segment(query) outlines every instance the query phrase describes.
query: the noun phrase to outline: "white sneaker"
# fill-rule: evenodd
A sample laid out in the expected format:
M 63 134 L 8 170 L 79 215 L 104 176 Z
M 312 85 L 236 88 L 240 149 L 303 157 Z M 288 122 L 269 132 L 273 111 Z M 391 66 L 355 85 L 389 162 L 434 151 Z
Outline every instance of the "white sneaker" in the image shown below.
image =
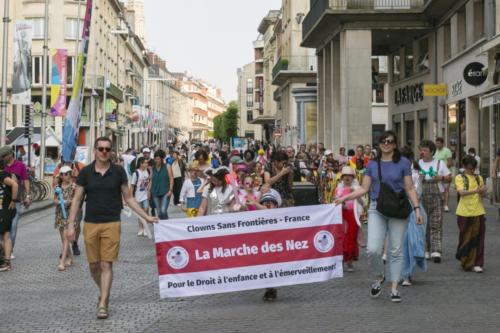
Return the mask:
M 144 230 L 139 230 L 138 234 L 136 235 L 139 237 L 144 236 Z
M 15 258 L 14 254 L 12 252 L 10 259 L 10 260 L 14 260 Z
M 444 212 L 449 212 L 450 210 L 448 206 L 444 206 Z
M 385 254 L 383 254 L 382 259 L 384 263 L 384 265 L 387 260 L 387 255 Z
M 431 252 L 431 257 L 434 262 L 436 263 L 440 263 L 441 261 L 441 254 L 437 252 L 433 252 L 432 254 Z
M 477 273 L 481 273 L 483 272 L 483 268 L 479 266 L 475 266 L 474 268 L 473 266 L 473 271 Z
M 430 258 L 430 253 L 429 252 L 425 252 L 425 255 L 424 256 L 426 260 L 429 260 Z
M 412 281 L 408 278 L 407 278 L 403 280 L 402 285 L 403 286 L 410 286 L 412 285 Z

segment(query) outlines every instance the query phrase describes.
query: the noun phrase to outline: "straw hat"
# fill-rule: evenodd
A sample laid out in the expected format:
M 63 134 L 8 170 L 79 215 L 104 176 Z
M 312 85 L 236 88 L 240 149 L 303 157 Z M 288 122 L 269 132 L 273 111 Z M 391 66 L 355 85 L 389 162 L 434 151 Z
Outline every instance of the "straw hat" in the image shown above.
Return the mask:
M 344 166 L 342 169 L 341 174 L 342 176 L 349 175 L 355 177 L 356 175 L 355 171 L 350 167 L 348 166 Z

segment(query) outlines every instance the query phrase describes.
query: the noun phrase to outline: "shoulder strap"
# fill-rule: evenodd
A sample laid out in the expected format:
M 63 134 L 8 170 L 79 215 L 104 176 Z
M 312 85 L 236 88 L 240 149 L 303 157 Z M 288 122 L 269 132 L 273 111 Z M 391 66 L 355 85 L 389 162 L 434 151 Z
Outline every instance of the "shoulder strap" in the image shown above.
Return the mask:
M 136 181 L 134 185 L 135 186 L 137 186 L 139 179 L 139 173 L 137 169 L 135 172 L 134 170 L 134 174 L 136 177 Z
M 468 179 L 466 175 L 462 173 L 459 174 L 462 176 L 464 184 L 464 190 L 467 191 L 468 191 L 469 187 L 469 183 Z
M 379 181 L 380 183 L 382 182 L 381 167 L 381 160 L 377 160 L 378 172 Z

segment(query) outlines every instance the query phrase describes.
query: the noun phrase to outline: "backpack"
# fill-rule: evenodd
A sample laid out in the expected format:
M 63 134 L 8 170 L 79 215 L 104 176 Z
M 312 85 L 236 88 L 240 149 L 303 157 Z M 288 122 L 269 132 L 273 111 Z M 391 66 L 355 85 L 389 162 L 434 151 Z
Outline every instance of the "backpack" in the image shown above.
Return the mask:
M 130 175 L 134 174 L 137 168 L 137 158 L 135 158 L 130 162 L 129 166 L 129 170 L 128 170 Z

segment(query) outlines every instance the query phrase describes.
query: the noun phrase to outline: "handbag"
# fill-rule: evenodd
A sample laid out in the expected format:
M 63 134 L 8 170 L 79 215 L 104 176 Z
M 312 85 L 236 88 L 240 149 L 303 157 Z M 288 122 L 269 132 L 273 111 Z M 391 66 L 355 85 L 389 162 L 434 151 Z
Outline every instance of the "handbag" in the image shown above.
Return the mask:
M 387 217 L 402 219 L 407 219 L 412 211 L 412 207 L 405 192 L 405 191 L 398 192 L 394 191 L 390 185 L 383 182 L 381 172 L 381 164 L 380 160 L 377 162 L 378 166 L 378 175 L 380 183 L 380 188 L 376 209 L 379 213 Z

